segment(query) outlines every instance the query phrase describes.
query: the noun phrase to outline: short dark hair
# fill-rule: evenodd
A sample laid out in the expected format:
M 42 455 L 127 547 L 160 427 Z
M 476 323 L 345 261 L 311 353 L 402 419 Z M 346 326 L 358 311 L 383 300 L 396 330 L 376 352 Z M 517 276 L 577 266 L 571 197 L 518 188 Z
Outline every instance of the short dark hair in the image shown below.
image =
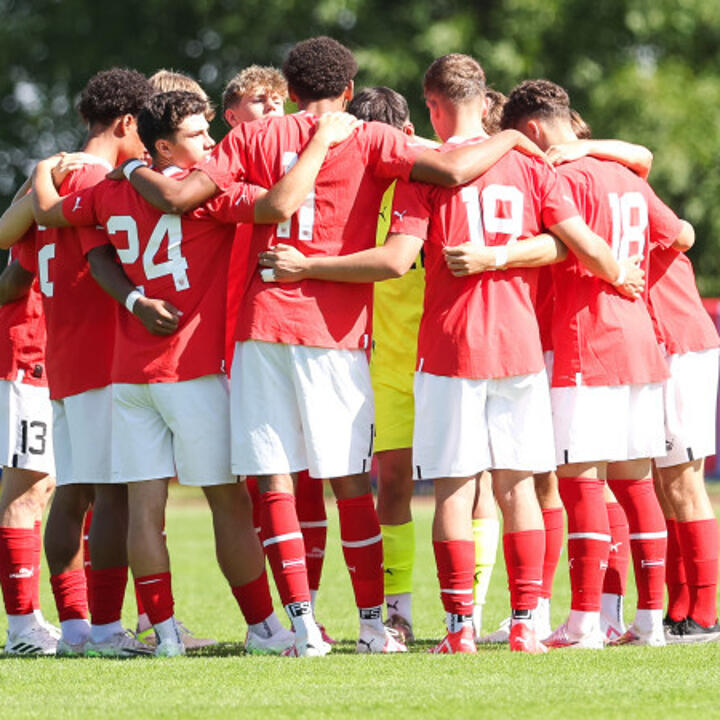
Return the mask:
M 558 118 L 570 120 L 570 100 L 567 92 L 560 86 L 546 79 L 526 80 L 511 91 L 503 110 L 502 127 L 507 128 L 516 128 L 527 117 Z
M 592 136 L 591 128 L 578 111 L 571 109 L 570 112 L 570 118 L 573 132 L 578 139 L 590 139 Z
M 308 101 L 339 97 L 358 71 L 357 63 L 351 51 L 340 43 L 328 36 L 319 36 L 298 43 L 293 47 L 283 65 L 282 70 L 290 88 L 302 101 Z
M 207 106 L 205 101 L 194 92 L 182 91 L 171 91 L 163 93 L 159 93 L 151 97 L 139 113 L 137 118 L 138 134 L 149 153 L 154 157 L 156 153 L 155 143 L 160 139 L 171 139 L 184 119 L 189 116 L 200 114 L 204 114 Z
M 503 110 L 504 106 L 507 101 L 507 97 L 501 92 L 491 88 L 486 89 L 486 96 L 488 100 L 488 111 L 483 120 L 483 126 L 489 135 L 493 135 L 497 133 L 502 129 L 501 124 Z
M 485 82 L 485 74 L 481 65 L 473 58 L 467 55 L 456 53 L 452 53 L 436 59 L 428 68 L 424 77 L 424 93 L 431 93 L 435 92 L 455 103 L 465 101 L 479 96 L 483 97 L 486 89 Z
M 84 121 L 90 125 L 99 124 L 107 126 L 119 117 L 129 114 L 135 117 L 153 93 L 153 89 L 146 77 L 137 71 L 125 68 L 113 68 L 98 73 L 91 78 L 82 93 L 78 107 L 79 112 Z
M 378 121 L 400 129 L 408 122 L 410 115 L 407 101 L 404 96 L 392 89 L 384 86 L 368 87 L 357 93 L 346 109 L 349 113 L 364 121 Z

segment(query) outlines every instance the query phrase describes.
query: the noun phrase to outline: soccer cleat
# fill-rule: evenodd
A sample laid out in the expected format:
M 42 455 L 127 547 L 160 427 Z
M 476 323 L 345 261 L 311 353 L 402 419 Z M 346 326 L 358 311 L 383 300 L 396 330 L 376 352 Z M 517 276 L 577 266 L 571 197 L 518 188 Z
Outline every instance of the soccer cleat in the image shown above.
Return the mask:
M 56 657 L 84 657 L 87 640 L 84 640 L 78 643 L 71 643 L 65 640 L 61 637 L 57 642 Z
M 5 654 L 18 655 L 55 655 L 57 647 L 57 640 L 45 627 L 38 625 L 34 625 L 20 634 L 12 635 L 8 632 L 8 635 L 4 650 Z
M 298 641 L 297 638 L 294 643 L 280 654 L 285 657 L 321 657 L 326 655 L 331 651 L 331 646 L 320 638 L 319 640 L 312 640 L 308 639 Z
M 281 654 L 295 643 L 295 634 L 289 630 L 283 628 L 267 638 L 264 638 L 258 634 L 248 630 L 245 640 L 245 651 L 249 654 Z
M 511 651 L 532 654 L 542 654 L 547 653 L 547 647 L 539 641 L 534 630 L 521 621 L 511 626 L 508 643 Z
M 453 633 L 448 632 L 441 642 L 427 651 L 433 654 L 476 654 L 477 650 L 473 635 L 473 630 L 471 626 L 464 626 L 458 631 Z
M 509 617 L 502 621 L 498 629 L 494 632 L 480 638 L 478 642 L 481 644 L 503 644 L 509 642 L 511 619 Z
M 612 646 L 630 645 L 643 646 L 662 647 L 667 644 L 664 633 L 660 630 L 654 630 L 644 633 L 636 629 L 634 625 L 630 625 L 630 627 L 617 639 L 608 644 Z
M 186 650 L 195 650 L 219 644 L 216 640 L 196 637 L 182 622 L 176 620 L 177 629 L 184 646 Z M 157 638 L 153 627 L 151 626 L 144 630 L 140 631 L 139 626 L 136 631 L 135 636 L 138 641 L 154 649 L 157 645 Z
M 398 614 L 392 614 L 384 623 L 386 627 L 396 632 L 399 640 L 406 645 L 415 642 L 415 638 L 411 624 L 403 617 Z
M 720 640 L 720 625 L 717 621 L 711 626 L 702 626 L 693 619 L 689 617 L 684 620 L 674 623 L 673 627 L 669 628 L 666 625 L 665 637 L 668 644 L 701 644 Z
M 361 654 L 392 653 L 400 653 L 407 652 L 407 648 L 404 643 L 400 640 L 399 633 L 394 629 L 387 627 L 380 629 L 365 624 L 361 624 L 360 629 L 360 634 L 356 646 L 356 652 Z
M 155 657 L 176 657 L 185 655 L 185 648 L 184 643 L 169 639 L 169 640 L 159 642 L 155 649 L 154 654 Z
M 604 636 L 606 645 L 610 643 L 622 636 L 626 632 L 627 628 L 622 620 L 612 619 L 601 613 L 600 618 L 600 629 Z
M 591 632 L 583 634 L 578 634 L 570 632 L 567 622 L 561 625 L 546 638 L 542 642 L 547 648 L 554 649 L 603 649 L 605 642 L 604 636 L 601 631 Z
M 116 632 L 106 640 L 99 642 L 93 642 L 90 638 L 86 643 L 84 653 L 86 657 L 104 657 L 127 658 L 141 656 L 147 656 L 152 654 L 152 650 L 146 645 L 136 639 L 134 635 L 128 630 Z

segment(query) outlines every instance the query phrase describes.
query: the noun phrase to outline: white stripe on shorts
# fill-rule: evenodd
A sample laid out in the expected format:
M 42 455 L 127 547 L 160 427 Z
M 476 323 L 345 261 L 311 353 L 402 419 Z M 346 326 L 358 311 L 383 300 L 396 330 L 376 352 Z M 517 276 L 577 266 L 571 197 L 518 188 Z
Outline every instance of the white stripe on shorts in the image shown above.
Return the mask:
M 281 542 L 296 539 L 302 539 L 302 532 L 295 532 L 293 533 L 289 533 L 269 538 L 262 542 L 264 547 Z
M 364 540 L 356 541 L 341 541 L 342 547 L 352 548 L 356 548 L 368 546 L 375 543 L 382 541 L 382 533 L 375 536 Z
M 441 593 L 451 594 L 456 595 L 470 594 L 473 592 L 472 588 L 468 589 L 441 589 Z
M 301 528 L 308 528 L 327 527 L 329 522 L 325 521 L 318 521 L 300 522 L 299 524 Z
M 659 531 L 661 532 L 641 533 L 630 534 L 629 537 L 630 540 L 650 539 L 661 539 L 667 537 L 667 531 Z
M 569 533 L 567 537 L 568 540 L 573 539 L 589 539 L 601 541 L 605 541 L 609 542 L 612 536 L 604 534 L 591 532 L 584 533 L 580 532 L 578 533 Z

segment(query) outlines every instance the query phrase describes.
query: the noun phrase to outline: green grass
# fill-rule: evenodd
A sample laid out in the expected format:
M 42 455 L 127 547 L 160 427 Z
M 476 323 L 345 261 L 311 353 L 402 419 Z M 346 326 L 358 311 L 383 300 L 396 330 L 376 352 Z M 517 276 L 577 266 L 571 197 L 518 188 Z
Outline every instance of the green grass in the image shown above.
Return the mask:
M 495 717 L 614 717 L 657 718 L 660 714 L 720 718 L 720 644 L 691 647 L 607 649 L 601 652 L 555 652 L 539 658 L 512 654 L 505 648 L 481 649 L 476 657 L 429 656 L 423 651 L 444 632 L 429 536 L 432 504 L 422 499 L 415 503 L 418 547 L 415 576 L 415 628 L 420 641 L 407 656 L 370 657 L 353 654 L 356 622 L 350 586 L 338 543 L 337 514 L 329 505 L 330 535 L 317 615 L 340 642 L 328 658 L 303 660 L 244 656 L 241 644 L 246 628 L 215 562 L 209 512 L 194 492 L 174 487 L 167 520 L 177 615 L 197 633 L 224 641 L 212 654 L 168 660 L 144 659 L 129 660 L 0 658 L 0 718 L 42 718 L 311 717 L 476 717 L 488 712 Z M 493 579 L 486 609 L 486 628 L 491 631 L 507 613 L 506 581 L 500 557 Z M 556 579 L 553 621 L 563 621 L 568 609 L 568 580 L 564 556 Z M 43 606 L 49 619 L 56 619 L 51 594 L 43 582 Z M 129 627 L 135 625 L 134 601 L 128 592 L 125 621 Z

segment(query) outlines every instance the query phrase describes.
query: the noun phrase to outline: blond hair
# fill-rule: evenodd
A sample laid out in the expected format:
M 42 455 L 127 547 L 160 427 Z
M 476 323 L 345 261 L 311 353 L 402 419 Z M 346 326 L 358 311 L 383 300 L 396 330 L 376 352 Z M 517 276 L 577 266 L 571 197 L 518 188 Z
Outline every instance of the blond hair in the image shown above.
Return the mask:
M 223 110 L 227 110 L 248 93 L 259 88 L 267 89 L 285 99 L 288 95 L 287 83 L 281 71 L 271 66 L 264 66 L 252 65 L 237 73 L 228 83 L 222 96 Z
M 206 109 L 203 114 L 209 122 L 214 118 L 215 114 L 214 108 L 208 96 L 198 82 L 188 75 L 174 70 L 160 69 L 153 74 L 148 80 L 156 93 L 162 93 L 174 91 L 181 91 L 193 93 L 199 96 L 206 104 Z

